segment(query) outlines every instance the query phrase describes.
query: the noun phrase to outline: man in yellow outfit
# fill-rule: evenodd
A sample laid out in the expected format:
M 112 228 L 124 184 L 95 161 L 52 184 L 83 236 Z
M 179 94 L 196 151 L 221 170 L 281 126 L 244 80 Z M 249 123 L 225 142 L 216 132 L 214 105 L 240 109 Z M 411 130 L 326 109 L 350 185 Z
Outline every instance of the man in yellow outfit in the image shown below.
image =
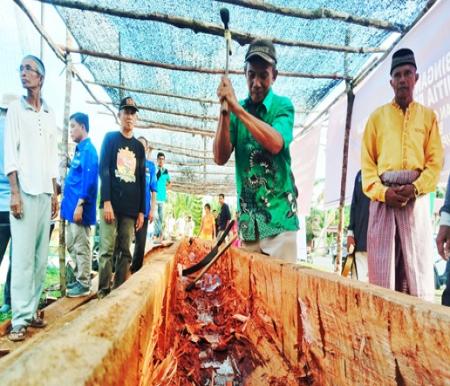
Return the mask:
M 419 77 L 413 51 L 405 48 L 394 52 L 392 59 L 390 83 L 393 89 L 395 96 L 393 101 L 380 107 L 372 113 L 366 125 L 362 146 L 362 172 L 364 193 L 371 199 L 367 241 L 368 257 L 369 281 L 374 284 L 404 292 L 432 301 L 434 296 L 433 255 L 431 223 L 429 213 L 429 201 L 425 195 L 435 190 L 443 163 L 443 150 L 436 115 L 432 110 L 414 101 L 413 96 L 414 87 Z

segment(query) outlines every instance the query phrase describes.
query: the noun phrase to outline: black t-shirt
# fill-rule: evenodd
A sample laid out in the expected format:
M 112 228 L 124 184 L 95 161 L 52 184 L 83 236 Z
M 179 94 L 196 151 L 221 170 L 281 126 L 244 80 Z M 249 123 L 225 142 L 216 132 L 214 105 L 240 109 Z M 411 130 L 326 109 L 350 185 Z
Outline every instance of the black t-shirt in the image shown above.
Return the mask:
M 140 212 L 144 213 L 145 209 L 145 151 L 143 145 L 135 138 L 126 138 L 119 132 L 108 132 L 104 138 L 101 150 L 100 162 L 101 196 L 100 207 L 102 209 L 105 201 L 111 201 L 113 209 L 115 213 L 132 217 L 137 217 Z

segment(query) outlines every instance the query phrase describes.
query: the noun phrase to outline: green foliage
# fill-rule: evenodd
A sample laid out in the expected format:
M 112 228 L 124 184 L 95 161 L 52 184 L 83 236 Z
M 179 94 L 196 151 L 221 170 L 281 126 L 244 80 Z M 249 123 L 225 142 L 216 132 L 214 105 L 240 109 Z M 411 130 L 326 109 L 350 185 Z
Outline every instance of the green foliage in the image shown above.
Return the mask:
M 315 208 L 311 208 L 310 215 L 306 217 L 306 238 L 308 243 L 315 237 L 317 237 L 318 233 L 326 226 L 338 227 L 339 221 L 339 209 L 337 208 L 322 210 Z M 344 229 L 348 226 L 350 215 L 350 206 L 344 206 Z M 332 243 L 337 235 L 330 233 L 327 238 L 328 244 Z
M 170 192 L 169 195 L 167 205 L 165 205 L 165 215 L 173 214 L 174 218 L 176 219 L 190 215 L 195 223 L 194 234 L 198 233 L 200 227 L 202 215 L 202 197 L 197 195 L 190 194 L 178 192 Z
M 7 312 L 9 313 L 0 313 L 0 323 L 6 320 L 8 320 L 12 318 L 12 316 L 11 312 Z M 0 308 L 3 304 L 4 286 L 5 285 L 0 285 Z

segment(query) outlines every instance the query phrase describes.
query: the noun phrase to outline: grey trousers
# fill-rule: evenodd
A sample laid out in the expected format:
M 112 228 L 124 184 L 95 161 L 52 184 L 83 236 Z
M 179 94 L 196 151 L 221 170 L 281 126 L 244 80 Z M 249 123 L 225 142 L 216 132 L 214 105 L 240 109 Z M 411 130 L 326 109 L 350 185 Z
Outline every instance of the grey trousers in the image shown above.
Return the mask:
M 13 327 L 19 326 L 27 326 L 35 315 L 38 307 L 45 280 L 48 256 L 49 238 L 51 211 L 51 198 L 50 194 L 29 195 L 21 191 L 21 197 L 23 204 L 23 215 L 20 220 L 10 215 L 12 242 L 12 268 L 11 273 L 12 323 Z
M 90 236 L 90 226 L 79 225 L 79 224 L 68 222 L 66 233 L 67 239 L 67 249 L 73 262 L 75 265 L 74 272 L 76 280 L 85 287 L 90 287 L 91 259 Z
M 113 288 L 120 286 L 126 279 L 131 262 L 131 256 L 130 249 L 131 241 L 134 235 L 136 219 L 121 215 L 116 215 L 114 223 L 108 224 L 104 219 L 103 211 L 101 208 L 100 213 L 100 227 L 99 268 L 99 285 L 98 292 L 105 295 L 109 293 L 111 289 L 111 281 L 113 261 L 113 256 L 117 240 L 117 246 L 115 264 L 115 271 Z

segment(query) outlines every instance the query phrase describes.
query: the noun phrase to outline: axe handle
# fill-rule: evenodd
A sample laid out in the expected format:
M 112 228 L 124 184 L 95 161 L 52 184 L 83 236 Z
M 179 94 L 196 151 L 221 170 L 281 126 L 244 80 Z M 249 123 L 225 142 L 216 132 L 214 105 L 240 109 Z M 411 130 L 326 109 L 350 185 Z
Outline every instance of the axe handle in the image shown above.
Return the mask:
M 231 34 L 229 30 L 225 28 L 224 38 L 225 36 L 226 46 L 226 60 L 225 73 L 225 77 L 228 77 L 229 71 L 229 66 L 230 46 Z M 221 104 L 221 114 L 223 115 L 227 115 L 229 111 L 228 106 L 228 102 L 224 99 Z

